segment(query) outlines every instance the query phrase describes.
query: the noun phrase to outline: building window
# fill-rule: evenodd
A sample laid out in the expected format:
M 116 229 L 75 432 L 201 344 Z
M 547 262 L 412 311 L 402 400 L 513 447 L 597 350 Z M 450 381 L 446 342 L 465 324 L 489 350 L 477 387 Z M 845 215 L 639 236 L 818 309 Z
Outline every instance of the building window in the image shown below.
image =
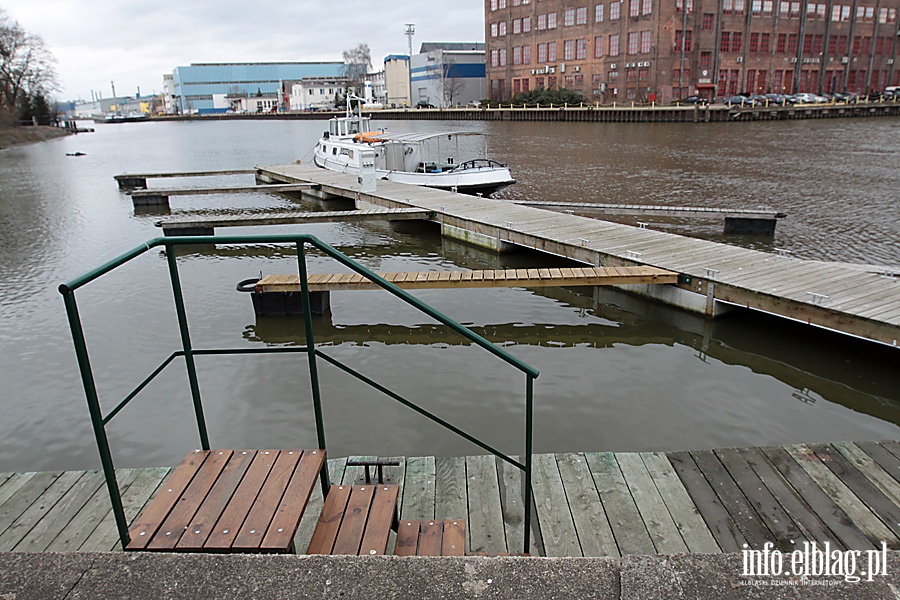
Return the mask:
M 627 55 L 634 55 L 638 53 L 640 38 L 638 32 L 629 32 L 627 40 Z
M 763 16 L 772 16 L 773 14 L 774 0 L 763 0 Z
M 730 52 L 730 46 L 731 32 L 722 31 L 720 34 L 720 52 Z
M 538 31 L 547 29 L 547 14 L 540 14 L 537 18 L 537 27 Z
M 629 16 L 636 17 L 640 15 L 640 10 L 641 0 L 630 0 L 629 7 Z
M 686 52 L 691 52 L 692 48 L 692 30 L 688 30 L 684 31 L 680 30 L 675 30 L 675 41 L 674 52 L 680 52 L 683 50 Z
M 749 53 L 757 53 L 759 50 L 759 33 L 755 32 L 751 32 L 749 40 Z
M 762 12 L 762 0 L 752 0 L 751 6 L 752 14 L 755 16 L 761 16 Z
M 618 20 L 620 16 L 620 4 L 618 0 L 614 0 L 616 1 L 611 2 L 609 6 L 609 20 Z
M 732 46 L 731 51 L 736 53 L 742 51 L 742 32 L 733 32 L 732 37 Z
M 575 24 L 575 9 L 565 9 L 564 12 L 564 26 L 571 26 Z
M 498 50 L 491 50 L 491 66 L 494 67 L 498 67 L 499 65 L 499 57 Z
M 517 46 L 513 48 L 513 65 L 521 65 L 522 61 L 521 47 Z
M 547 15 L 548 19 L 548 29 L 555 29 L 557 26 L 557 13 L 553 12 L 555 13 L 550 13 Z
M 595 7 L 595 22 L 604 22 L 604 10 L 605 4 L 597 4 Z
M 517 34 L 521 33 L 521 19 L 513 19 L 512 24 L 513 34 Z
M 576 9 L 576 25 L 587 24 L 587 7 L 580 7 Z
M 686 3 L 688 13 L 693 12 L 694 4 L 693 0 L 676 0 L 676 12 L 683 12 Z
M 700 70 L 707 70 L 711 69 L 712 56 L 712 52 L 700 52 Z
M 783 33 L 778 35 L 776 46 L 776 53 L 786 53 L 787 35 Z
M 499 0 L 498 3 L 498 8 L 500 9 L 504 9 L 507 7 L 507 3 L 506 0 Z
M 796 54 L 798 50 L 799 44 L 799 34 L 789 34 L 788 39 L 788 47 L 787 51 L 791 54 Z
M 526 33 L 530 32 L 532 28 L 532 19 L 529 15 L 529 17 L 524 17 L 522 20 L 522 30 L 525 34 Z
M 596 36 L 594 39 L 594 58 L 601 58 L 603 55 L 603 47 L 602 43 L 603 37 L 601 36 Z
M 504 20 L 498 24 L 498 36 L 505 36 L 507 32 L 507 24 Z
M 609 37 L 609 47 L 608 56 L 618 56 L 620 49 L 620 34 L 611 34 Z
M 526 45 L 522 47 L 522 60 L 523 64 L 527 65 L 531 64 L 531 60 L 530 45 Z
M 573 60 L 575 56 L 575 40 L 564 40 L 564 60 Z
M 490 33 L 491 37 L 497 37 L 498 33 L 498 24 L 496 23 L 491 23 L 490 26 Z
M 710 13 L 703 13 L 702 28 L 704 30 L 712 30 L 714 21 L 714 14 Z
M 574 40 L 576 44 L 576 60 L 582 60 L 586 59 L 586 54 L 587 40 L 584 38 Z
M 506 49 L 500 49 L 499 52 L 499 66 L 506 66 L 507 64 L 507 53 Z
M 555 62 L 557 59 L 557 54 L 556 47 L 557 45 L 555 41 L 547 43 L 547 47 L 548 57 L 548 62 Z
M 770 33 L 760 33 L 759 50 L 760 53 L 768 53 L 770 50 Z
M 496 11 L 497 9 L 497 0 L 491 0 L 490 5 L 490 10 L 492 11 Z
M 651 49 L 651 32 L 648 30 L 640 32 L 640 53 L 645 54 L 650 53 Z
M 538 63 L 543 63 L 547 62 L 547 43 L 538 43 L 537 46 L 537 59 Z
M 608 81 L 611 82 L 616 82 L 618 79 L 618 71 L 614 70 L 608 72 Z
M 641 15 L 648 15 L 652 13 L 652 0 L 642 0 L 642 4 Z

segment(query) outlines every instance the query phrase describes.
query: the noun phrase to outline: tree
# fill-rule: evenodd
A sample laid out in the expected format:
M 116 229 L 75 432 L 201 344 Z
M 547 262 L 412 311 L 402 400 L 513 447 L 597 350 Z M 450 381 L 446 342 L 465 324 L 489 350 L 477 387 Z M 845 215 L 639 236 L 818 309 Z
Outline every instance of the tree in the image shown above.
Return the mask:
M 357 93 L 361 92 L 367 75 L 372 68 L 371 55 L 368 45 L 364 43 L 360 43 L 354 48 L 343 51 L 344 71 L 344 76 L 351 81 L 354 86 Z
M 443 95 L 443 99 L 446 106 L 453 106 L 463 91 L 466 82 L 459 76 L 455 61 L 453 58 L 443 61 L 441 75 L 441 84 Z
M 13 19 L 0 8 L 0 104 L 8 108 L 19 106 L 20 97 L 25 96 L 30 98 L 38 94 L 43 98 L 45 94 L 59 90 L 55 69 L 55 59 L 40 36 L 28 33 Z

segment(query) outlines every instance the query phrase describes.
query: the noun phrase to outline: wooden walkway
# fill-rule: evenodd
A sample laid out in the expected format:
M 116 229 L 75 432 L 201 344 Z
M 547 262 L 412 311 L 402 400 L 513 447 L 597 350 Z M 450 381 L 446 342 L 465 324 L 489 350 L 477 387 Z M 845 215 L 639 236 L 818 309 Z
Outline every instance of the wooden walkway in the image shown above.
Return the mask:
M 470 288 L 526 287 L 588 286 L 634 284 L 671 284 L 677 282 L 677 273 L 651 267 L 597 267 L 593 268 L 478 270 L 456 271 L 402 272 L 377 273 L 385 279 L 404 289 L 447 289 Z M 380 289 L 377 285 L 357 273 L 317 274 L 309 274 L 308 283 L 310 291 L 356 290 Z M 255 286 L 263 293 L 284 292 L 297 292 L 301 290 L 300 275 L 270 275 L 262 278 Z
M 416 187 L 380 180 L 376 193 L 359 193 L 356 177 L 303 165 L 292 164 L 259 168 L 257 178 L 267 182 L 313 182 L 321 185 L 321 191 L 335 196 L 360 199 L 373 205 L 391 208 L 417 208 L 435 211 L 444 234 L 487 246 L 501 247 L 507 244 L 539 250 L 595 266 L 648 265 L 688 275 L 679 287 L 707 297 L 708 314 L 714 301 L 755 309 L 894 346 L 900 342 L 900 279 L 889 274 L 865 272 L 838 264 L 828 265 L 662 232 L 513 204 L 503 201 Z
M 155 225 L 162 228 L 165 235 L 190 235 L 213 235 L 215 227 L 235 227 L 341 222 L 422 220 L 434 218 L 434 212 L 413 208 L 395 208 L 389 209 L 350 210 L 337 211 L 260 213 L 210 216 L 202 215 L 176 217 L 158 220 Z M 264 191 L 270 191 L 266 188 L 260 188 Z
M 513 204 L 551 209 L 570 210 L 597 212 L 608 214 L 672 217 L 742 218 L 751 219 L 764 219 L 773 220 L 786 217 L 785 213 L 769 209 L 745 209 L 741 210 L 725 208 L 677 206 L 634 204 L 617 204 L 582 202 L 507 200 Z
M 833 548 L 865 550 L 880 547 L 882 540 L 891 548 L 900 548 L 900 442 L 888 441 L 711 450 L 671 453 L 617 453 L 595 452 L 534 455 L 534 492 L 536 512 L 532 528 L 536 545 L 533 553 L 549 556 L 611 556 L 651 554 L 739 552 L 746 545 L 759 550 L 767 541 L 784 551 L 801 548 L 804 541 L 829 542 Z M 407 520 L 467 518 L 467 552 L 521 552 L 525 526 L 520 471 L 490 456 L 446 457 L 419 457 L 400 459 L 400 467 L 387 469 L 391 481 L 400 485 L 400 519 Z M 107 551 L 120 549 L 102 474 L 94 471 L 0 474 L 0 551 Z M 127 515 L 133 520 L 155 493 L 169 468 L 117 470 Z M 316 489 L 294 540 L 297 548 L 306 549 L 323 501 Z M 362 467 L 346 467 L 347 459 L 328 460 L 331 481 L 349 484 L 361 482 Z

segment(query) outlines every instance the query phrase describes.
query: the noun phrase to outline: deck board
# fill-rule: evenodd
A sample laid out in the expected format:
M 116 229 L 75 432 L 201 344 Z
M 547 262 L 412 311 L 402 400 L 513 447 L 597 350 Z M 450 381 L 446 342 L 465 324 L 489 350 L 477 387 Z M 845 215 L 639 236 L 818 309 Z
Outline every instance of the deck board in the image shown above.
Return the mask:
M 534 493 L 536 505 L 532 521 L 532 555 L 563 556 L 610 556 L 680 552 L 740 552 L 746 543 L 756 548 L 769 541 L 789 550 L 805 541 L 830 542 L 834 548 L 860 550 L 879 548 L 882 541 L 897 549 L 900 516 L 899 443 L 891 440 L 880 442 L 838 442 L 806 446 L 719 449 L 714 451 L 621 453 L 599 452 L 534 455 Z M 444 458 L 424 457 L 399 458 L 400 466 L 386 468 L 387 482 L 399 485 L 401 520 L 466 518 L 469 551 L 491 553 L 521 552 L 525 529 L 521 471 L 492 455 Z M 105 485 L 98 471 L 66 472 L 9 474 L 0 484 L 0 540 L 4 551 L 107 551 L 121 549 Z M 133 522 L 156 492 L 169 469 L 121 469 L 117 473 L 126 515 Z M 323 501 L 317 485 L 293 541 L 297 552 L 305 551 Z M 362 469 L 346 467 L 346 459 L 331 459 L 327 463 L 332 482 L 358 482 Z

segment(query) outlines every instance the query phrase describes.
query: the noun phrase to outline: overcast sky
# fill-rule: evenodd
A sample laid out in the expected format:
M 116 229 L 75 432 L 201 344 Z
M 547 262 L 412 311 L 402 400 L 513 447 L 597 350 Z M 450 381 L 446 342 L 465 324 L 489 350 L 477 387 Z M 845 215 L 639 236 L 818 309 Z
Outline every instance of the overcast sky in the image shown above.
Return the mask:
M 142 95 L 162 91 L 162 75 L 177 66 L 208 62 L 301 61 L 342 60 L 342 51 L 363 43 L 368 43 L 376 69 L 387 54 L 407 54 L 406 23 L 415 23 L 414 52 L 423 41 L 484 41 L 483 0 L 457 0 L 448 4 L 429 1 L 396 0 L 392 1 L 341 0 L 331 1 L 298 0 L 263 2 L 252 0 L 186 0 L 156 3 L 151 0 L 0 0 L 0 6 L 30 33 L 41 35 L 56 59 L 62 99 L 90 99 L 92 90 L 108 97 L 112 95 L 110 82 L 114 80 L 117 96 L 134 96 L 139 85 Z

